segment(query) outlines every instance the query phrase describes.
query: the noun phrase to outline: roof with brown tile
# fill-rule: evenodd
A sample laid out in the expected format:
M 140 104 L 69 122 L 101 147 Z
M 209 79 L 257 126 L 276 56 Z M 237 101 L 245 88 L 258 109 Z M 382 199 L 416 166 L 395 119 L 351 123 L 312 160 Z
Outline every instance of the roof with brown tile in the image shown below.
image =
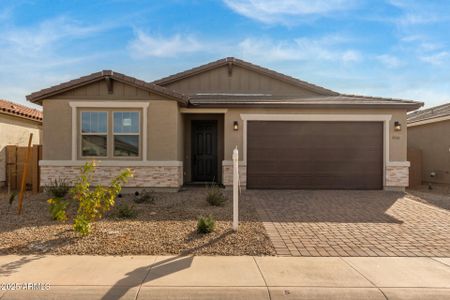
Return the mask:
M 227 64 L 236 65 L 242 67 L 291 84 L 317 92 L 324 95 L 337 95 L 338 93 L 320 86 L 286 75 L 264 67 L 233 57 L 229 57 L 221 59 L 194 68 L 171 75 L 170 76 L 153 81 L 154 84 L 165 86 L 166 85 L 188 77 L 193 76 L 199 73 L 219 67 L 229 65 Z
M 41 123 L 43 119 L 43 115 L 41 111 L 20 104 L 5 100 L 1 99 L 0 100 L 0 113 L 19 117 L 26 119 L 29 119 Z
M 408 114 L 408 121 L 407 119 L 408 124 L 410 124 L 427 120 L 430 120 L 443 117 L 450 116 L 450 103 L 446 103 L 448 104 L 445 104 L 426 109 L 421 110 Z
M 297 79 L 260 66 L 232 57 L 228 57 L 154 81 L 151 83 L 109 70 L 106 70 L 85 76 L 63 83 L 51 87 L 28 95 L 27 99 L 32 102 L 38 103 L 43 99 L 105 78 L 109 78 L 175 99 L 187 107 L 189 105 L 197 107 L 220 106 L 226 107 L 233 106 L 247 106 L 251 105 L 260 106 L 283 106 L 283 107 L 300 105 L 305 106 L 337 106 L 341 105 L 347 107 L 375 107 L 404 108 L 409 111 L 417 109 L 424 105 L 422 102 L 407 100 L 388 98 L 343 94 Z M 216 68 L 230 64 L 239 66 L 315 92 L 323 96 L 306 98 L 286 97 L 276 96 L 261 94 L 222 94 L 218 93 L 185 95 L 165 87 L 164 86 L 182 79 Z
M 249 94 L 203 93 L 191 96 L 189 101 L 191 105 L 198 107 L 242 107 L 246 106 L 273 107 L 287 107 L 291 106 L 316 107 L 324 106 L 331 107 L 344 107 L 348 108 L 355 107 L 375 108 L 376 107 L 399 108 L 403 108 L 409 111 L 417 109 L 424 105 L 421 102 L 399 99 L 342 94 L 335 95 L 303 98 L 283 96 L 273 96 L 269 94 Z
M 98 72 L 72 80 L 38 91 L 26 96 L 27 100 L 36 103 L 48 97 L 91 83 L 95 82 L 102 79 L 109 78 L 158 94 L 174 99 L 184 104 L 188 103 L 188 97 L 180 93 L 152 83 L 146 82 L 145 81 L 110 70 L 105 70 Z

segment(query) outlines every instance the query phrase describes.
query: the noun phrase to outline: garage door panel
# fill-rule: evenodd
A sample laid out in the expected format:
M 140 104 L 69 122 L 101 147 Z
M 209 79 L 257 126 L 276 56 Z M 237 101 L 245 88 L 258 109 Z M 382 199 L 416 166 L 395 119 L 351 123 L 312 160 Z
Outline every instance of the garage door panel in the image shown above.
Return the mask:
M 261 162 L 261 167 L 256 170 L 251 172 L 251 175 L 266 174 L 271 174 L 275 172 L 278 174 L 309 174 L 311 177 L 313 172 L 315 174 L 325 173 L 334 174 L 338 175 L 342 173 L 356 174 L 382 174 L 382 171 L 377 169 L 372 168 L 371 163 L 359 164 L 357 168 L 347 163 L 342 162 L 338 163 L 334 162 L 328 162 L 318 163 L 312 162 L 298 163 L 280 162 L 282 163 L 274 162 Z
M 311 189 L 312 186 L 315 189 L 356 189 L 352 186 L 347 184 L 350 179 L 354 184 L 358 185 L 359 189 L 379 189 L 378 185 L 369 179 L 361 177 L 355 179 L 354 177 L 348 176 L 336 177 L 331 175 L 315 176 L 314 177 L 308 176 L 283 176 L 281 179 L 281 176 L 269 176 L 255 177 L 256 180 L 267 188 L 276 189 Z
M 383 135 L 383 124 L 379 122 L 296 122 L 274 121 L 249 121 L 247 128 L 247 188 L 280 188 L 323 189 L 382 189 Z
M 342 161 L 347 163 L 350 161 L 355 162 L 380 161 L 377 157 L 379 153 L 379 149 L 368 148 L 361 151 L 356 151 L 351 148 L 345 149 L 339 154 L 336 149 L 293 149 L 289 152 L 285 152 L 283 156 L 277 156 L 280 151 L 271 151 L 262 147 L 256 151 L 248 151 L 248 155 L 249 157 L 257 155 L 258 159 L 254 159 L 255 162 L 267 162 L 272 161 L 277 162 L 281 162 L 285 161 L 290 162 L 307 162 L 311 160 L 318 162 L 322 161 L 327 162 L 335 162 Z

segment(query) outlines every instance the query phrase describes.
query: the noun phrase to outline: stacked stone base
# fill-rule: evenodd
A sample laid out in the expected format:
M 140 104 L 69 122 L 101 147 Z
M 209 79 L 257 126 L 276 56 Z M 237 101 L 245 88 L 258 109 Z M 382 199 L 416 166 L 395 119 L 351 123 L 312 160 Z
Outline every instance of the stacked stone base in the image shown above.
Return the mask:
M 409 167 L 407 166 L 387 166 L 386 169 L 386 179 L 385 186 L 388 187 L 406 188 L 409 184 Z
M 178 188 L 183 185 L 183 170 L 182 166 L 139 166 L 130 168 L 133 172 L 133 176 L 123 187 L 137 187 L 174 188 Z M 56 179 L 64 178 L 72 184 L 76 182 L 80 176 L 81 166 L 41 166 L 41 186 L 46 186 Z M 93 182 L 94 185 L 109 185 L 112 179 L 120 173 L 126 167 L 108 166 L 97 166 L 95 170 Z
M 233 168 L 232 163 L 227 161 L 228 162 L 223 162 L 222 171 L 223 184 L 226 186 L 232 186 L 233 184 Z M 241 162 L 239 164 L 239 176 L 241 188 L 245 188 L 246 186 L 246 169 L 247 171 L 246 165 Z

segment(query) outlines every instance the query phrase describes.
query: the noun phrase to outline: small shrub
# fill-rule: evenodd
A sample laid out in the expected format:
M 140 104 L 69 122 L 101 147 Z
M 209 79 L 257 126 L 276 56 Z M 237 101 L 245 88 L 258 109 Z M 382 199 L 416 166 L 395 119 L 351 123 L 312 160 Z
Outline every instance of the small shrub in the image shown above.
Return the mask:
M 70 193 L 74 200 L 78 201 L 78 207 L 77 214 L 74 219 L 73 229 L 83 236 L 89 234 L 91 230 L 91 223 L 102 218 L 106 212 L 107 212 L 113 207 L 120 192 L 123 184 L 127 182 L 129 177 L 132 177 L 132 173 L 130 169 L 126 169 L 120 173 L 117 177 L 112 180 L 109 187 L 98 185 L 91 189 L 91 184 L 93 177 L 93 173 L 95 169 L 95 162 L 87 162 L 82 169 L 79 181 L 70 191 Z
M 122 202 L 117 204 L 116 205 L 112 215 L 115 217 L 123 219 L 131 219 L 137 217 L 138 212 L 137 211 L 133 205 L 126 202 Z
M 133 200 L 136 203 L 147 203 L 151 204 L 155 202 L 156 198 L 154 191 L 150 190 L 148 191 L 144 189 L 141 193 L 137 191 L 135 192 L 135 196 Z
M 215 221 L 213 217 L 212 216 L 209 216 L 205 217 L 200 217 L 198 218 L 197 227 L 197 232 L 201 234 L 205 234 L 213 232 L 215 227 Z
M 221 206 L 225 204 L 226 199 L 221 188 L 217 185 L 213 184 L 207 187 L 207 194 L 206 201 L 212 206 Z
M 50 184 L 44 187 L 44 190 L 50 197 L 55 198 L 64 198 L 68 193 L 70 189 L 70 188 L 66 179 L 62 178 L 58 178 L 50 182 Z
M 69 205 L 69 201 L 64 198 L 60 197 L 56 197 L 54 198 L 49 199 L 46 201 L 50 204 L 49 209 L 51 215 L 54 220 L 60 221 L 62 222 L 67 220 L 67 213 L 66 215 L 67 206 Z

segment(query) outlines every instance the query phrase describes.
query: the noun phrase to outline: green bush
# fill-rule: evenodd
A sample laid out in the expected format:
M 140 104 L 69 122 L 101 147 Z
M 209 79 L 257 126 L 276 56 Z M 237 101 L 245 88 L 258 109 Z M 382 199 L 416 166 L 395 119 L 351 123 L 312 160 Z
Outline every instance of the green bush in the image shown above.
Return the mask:
M 138 191 L 135 192 L 135 196 L 133 200 L 136 203 L 147 203 L 152 204 L 155 202 L 156 198 L 156 196 L 153 190 L 149 190 L 149 191 L 144 189 L 142 192 L 138 192 Z
M 137 217 L 138 213 L 134 206 L 126 202 L 121 202 L 117 204 L 116 204 L 112 215 L 115 217 L 123 219 L 131 219 Z
M 50 204 L 49 209 L 51 215 L 54 220 L 60 221 L 62 222 L 68 220 L 67 216 L 66 211 L 69 204 L 69 201 L 62 197 L 56 197 L 54 198 L 49 199 L 46 201 Z
M 95 162 L 87 162 L 82 169 L 79 181 L 70 189 L 70 193 L 74 199 L 78 201 L 78 207 L 77 214 L 74 220 L 73 228 L 83 236 L 89 234 L 91 230 L 91 223 L 102 218 L 115 204 L 115 200 L 121 191 L 122 185 L 127 182 L 129 177 L 132 177 L 132 173 L 130 169 L 126 169 L 120 173 L 117 177 L 113 179 L 109 187 L 98 185 L 91 189 L 91 184 L 93 177 L 93 173 L 95 169 Z
M 66 179 L 62 178 L 58 178 L 51 181 L 50 184 L 44 187 L 44 190 L 50 197 L 55 198 L 64 198 L 68 193 L 70 189 L 70 188 Z
M 215 221 L 213 217 L 212 216 L 208 216 L 206 217 L 200 217 L 198 218 L 197 227 L 197 232 L 203 234 L 212 233 L 210 232 L 214 231 L 215 225 Z
M 225 204 L 226 199 L 221 188 L 217 185 L 213 184 L 207 187 L 207 194 L 206 201 L 212 206 L 221 206 Z

